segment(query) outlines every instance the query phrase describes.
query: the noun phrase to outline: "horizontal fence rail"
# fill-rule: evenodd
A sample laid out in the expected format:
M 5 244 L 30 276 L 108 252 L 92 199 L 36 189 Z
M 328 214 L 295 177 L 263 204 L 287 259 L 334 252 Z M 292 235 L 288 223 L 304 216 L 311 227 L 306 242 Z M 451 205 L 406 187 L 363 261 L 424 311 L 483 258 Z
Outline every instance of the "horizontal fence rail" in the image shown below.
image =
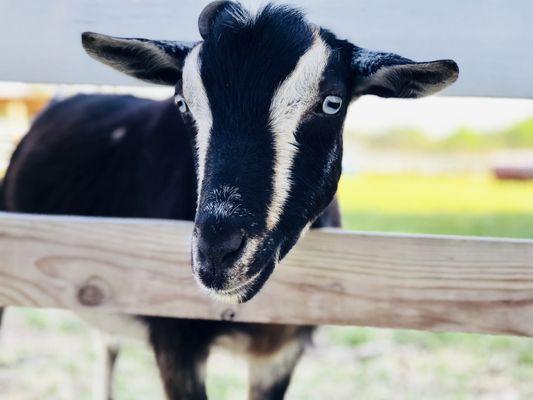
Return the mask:
M 419 235 L 357 233 L 331 229 L 311 231 L 278 267 L 262 292 L 249 303 L 237 306 L 220 303 L 210 299 L 197 287 L 190 270 L 189 239 L 192 226 L 189 222 L 65 217 L 50 217 L 0 213 L 0 305 L 65 308 L 123 313 L 237 321 L 301 324 L 342 324 L 441 331 L 459 331 L 533 336 L 533 240 L 492 239 Z
M 533 98 L 533 30 L 531 26 L 533 2 L 526 0 L 485 0 L 481 1 L 449 0 L 443 3 L 424 0 L 395 1 L 385 0 L 280 0 L 276 2 L 295 4 L 308 12 L 309 19 L 364 47 L 395 52 L 417 60 L 452 58 L 458 62 L 461 72 L 458 82 L 443 93 L 448 95 Z M 96 1 L 92 0 L 50 0 L 46 1 L 24 0 L 1 0 L 0 5 L 0 48 L 3 54 L 0 64 L 0 80 L 53 83 L 89 83 L 119 85 L 141 84 L 90 59 L 81 49 L 80 32 L 93 31 L 119 36 L 182 40 L 200 40 L 196 21 L 199 13 L 209 0 L 153 0 L 149 1 L 123 0 Z M 267 3 L 262 0 L 247 0 L 244 4 L 256 6 Z

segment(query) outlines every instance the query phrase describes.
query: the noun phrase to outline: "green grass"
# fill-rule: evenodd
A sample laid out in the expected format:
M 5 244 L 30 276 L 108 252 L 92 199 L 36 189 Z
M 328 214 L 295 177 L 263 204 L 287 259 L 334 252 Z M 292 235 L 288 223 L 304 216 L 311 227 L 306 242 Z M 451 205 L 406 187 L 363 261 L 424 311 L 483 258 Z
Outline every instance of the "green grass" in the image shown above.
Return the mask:
M 464 175 L 425 176 L 415 175 L 367 175 L 344 177 L 340 183 L 339 194 L 345 227 L 349 229 L 376 231 L 445 234 L 525 238 L 533 238 L 533 182 L 498 181 L 490 176 Z
M 470 216 L 466 214 L 454 213 L 430 214 L 426 215 L 415 213 L 393 213 L 347 212 L 344 216 L 345 227 L 349 229 L 358 230 L 394 232 L 442 234 L 467 235 L 518 238 L 533 238 L 533 214 L 483 214 Z
M 352 133 L 358 140 L 371 147 L 378 148 L 385 148 L 394 150 L 421 151 L 470 152 L 490 151 L 504 148 L 511 149 L 533 149 L 533 118 L 529 118 L 512 126 L 498 131 L 484 132 L 471 129 L 467 127 L 461 127 L 449 135 L 443 138 L 435 138 L 420 130 L 409 128 L 398 128 L 383 132 L 379 135 L 372 135 Z

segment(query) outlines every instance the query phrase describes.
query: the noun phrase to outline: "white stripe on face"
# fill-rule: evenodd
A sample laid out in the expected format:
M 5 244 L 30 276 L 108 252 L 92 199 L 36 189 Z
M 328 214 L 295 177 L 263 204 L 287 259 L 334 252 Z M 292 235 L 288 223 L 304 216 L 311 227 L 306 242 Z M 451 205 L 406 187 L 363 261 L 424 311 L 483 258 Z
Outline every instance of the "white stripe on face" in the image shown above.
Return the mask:
M 298 149 L 295 134 L 305 114 L 315 103 L 319 94 L 319 85 L 329 59 L 330 49 L 316 31 L 312 46 L 300 59 L 294 70 L 279 87 L 273 97 L 270 109 L 270 124 L 273 134 L 275 155 L 274 160 L 273 195 L 268 209 L 266 224 L 268 230 L 275 229 L 291 189 L 291 169 Z
M 211 132 L 212 124 L 212 115 L 209 102 L 201 76 L 201 63 L 199 55 L 202 46 L 200 43 L 190 52 L 184 62 L 183 75 L 183 95 L 192 114 L 193 114 L 197 130 L 196 142 L 198 162 L 198 198 L 199 200 L 205 171 L 205 165 Z

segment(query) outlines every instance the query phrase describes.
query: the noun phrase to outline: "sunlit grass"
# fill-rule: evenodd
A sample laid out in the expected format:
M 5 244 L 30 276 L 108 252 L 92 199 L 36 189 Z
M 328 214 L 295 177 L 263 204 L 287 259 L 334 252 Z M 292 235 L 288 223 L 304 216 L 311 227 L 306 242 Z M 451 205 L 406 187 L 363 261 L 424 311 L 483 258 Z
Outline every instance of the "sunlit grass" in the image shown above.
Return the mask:
M 340 182 L 339 191 L 343 212 L 360 212 L 364 211 L 388 213 L 417 213 L 421 214 L 440 213 L 472 213 L 476 214 L 493 213 L 533 213 L 533 181 L 500 181 L 489 175 L 439 175 L 391 174 L 387 175 L 367 174 L 353 176 L 344 176 Z
M 389 175 L 363 174 L 365 175 L 343 177 L 340 183 L 339 194 L 345 227 L 351 229 L 378 231 L 492 236 L 533 238 L 533 182 L 515 181 L 499 181 L 488 175 L 450 175 L 432 176 L 399 174 Z

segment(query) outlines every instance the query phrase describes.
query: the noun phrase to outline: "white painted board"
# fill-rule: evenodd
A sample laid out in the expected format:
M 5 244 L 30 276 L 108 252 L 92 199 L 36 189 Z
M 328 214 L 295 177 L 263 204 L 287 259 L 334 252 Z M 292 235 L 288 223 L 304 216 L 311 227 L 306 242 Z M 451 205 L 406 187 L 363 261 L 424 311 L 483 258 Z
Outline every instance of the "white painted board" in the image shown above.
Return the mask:
M 318 0 L 296 1 L 291 2 L 307 10 L 311 20 L 364 47 L 381 50 L 389 50 L 417 60 L 451 58 L 457 61 L 461 69 L 460 81 L 447 91 L 446 95 L 533 98 L 533 2 L 528 0 L 450 0 L 443 2 L 420 0 Z M 0 0 L 0 80 L 13 81 L 56 83 L 88 83 L 126 85 L 139 84 L 133 80 L 98 64 L 85 55 L 80 45 L 79 34 L 86 30 L 121 36 L 187 40 L 199 39 L 196 22 L 198 14 L 208 1 L 178 0 Z M 248 0 L 244 4 L 255 6 L 265 2 Z

